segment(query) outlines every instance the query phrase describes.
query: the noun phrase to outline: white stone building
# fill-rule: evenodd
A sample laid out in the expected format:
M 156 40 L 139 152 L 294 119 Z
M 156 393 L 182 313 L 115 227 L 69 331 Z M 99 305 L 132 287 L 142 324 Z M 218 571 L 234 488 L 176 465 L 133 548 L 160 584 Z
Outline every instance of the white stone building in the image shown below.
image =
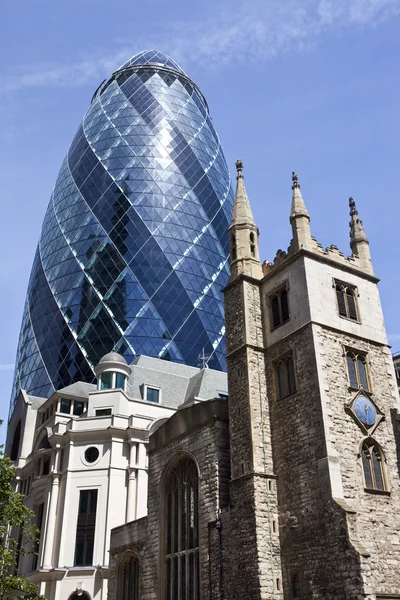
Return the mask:
M 8 428 L 6 451 L 14 461 L 17 475 L 17 489 L 26 496 L 26 501 L 35 513 L 40 533 L 40 542 L 37 555 L 20 556 L 18 573 L 39 584 L 39 592 L 49 600 L 67 600 L 75 597 L 105 600 L 107 595 L 110 532 L 112 528 L 147 515 L 147 447 L 150 433 L 171 416 L 179 407 L 216 397 L 227 398 L 226 373 L 206 369 L 200 369 L 142 356 L 129 367 L 121 355 L 111 353 L 102 358 L 96 369 L 98 385 L 78 382 L 56 392 L 48 399 L 33 397 L 21 391 Z

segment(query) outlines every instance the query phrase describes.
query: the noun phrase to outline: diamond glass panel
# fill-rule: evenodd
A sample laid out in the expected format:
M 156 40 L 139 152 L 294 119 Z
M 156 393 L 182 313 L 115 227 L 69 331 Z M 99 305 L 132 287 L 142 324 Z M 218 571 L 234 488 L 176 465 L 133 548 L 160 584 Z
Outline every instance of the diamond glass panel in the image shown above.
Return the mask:
M 202 93 L 173 60 L 161 52 L 150 50 L 135 55 L 98 88 L 64 160 L 46 213 L 29 284 L 18 348 L 11 411 L 20 387 L 33 395 L 48 396 L 55 390 L 79 380 L 93 382 L 94 366 L 103 355 L 111 351 L 122 353 L 129 363 L 137 355 L 144 354 L 196 366 L 203 348 L 211 368 L 226 370 L 222 289 L 229 277 L 227 230 L 234 200 L 229 172 Z

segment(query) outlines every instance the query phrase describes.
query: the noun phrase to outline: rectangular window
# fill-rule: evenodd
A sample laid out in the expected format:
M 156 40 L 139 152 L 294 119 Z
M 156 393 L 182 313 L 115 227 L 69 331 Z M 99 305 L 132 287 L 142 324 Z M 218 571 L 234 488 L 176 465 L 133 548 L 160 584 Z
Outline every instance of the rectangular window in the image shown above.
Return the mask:
M 108 416 L 112 415 L 112 409 L 110 408 L 104 408 L 102 409 L 96 409 L 95 411 L 95 415 L 98 416 Z
M 101 388 L 102 390 L 107 389 L 111 389 L 112 387 L 112 374 L 111 372 L 101 373 Z
M 80 401 L 74 401 L 73 406 L 73 415 L 78 416 L 80 416 L 84 411 L 85 407 L 84 402 Z
M 118 388 L 124 389 L 125 387 L 125 376 L 121 373 L 116 372 L 116 382 L 115 386 L 118 390 Z
M 296 386 L 294 364 L 292 353 L 282 358 L 278 360 L 275 364 L 275 370 L 276 374 L 278 398 L 281 399 L 291 395 L 296 392 Z
M 93 562 L 93 557 L 97 503 L 98 489 L 92 490 L 84 490 L 80 491 L 78 514 L 76 535 L 75 557 L 74 566 L 91 566 Z
M 290 316 L 289 314 L 288 293 L 287 287 L 285 286 L 273 294 L 270 298 L 270 304 L 272 324 L 272 328 L 276 328 L 289 320 Z
M 44 508 L 44 503 L 42 503 L 38 506 L 37 515 L 36 526 L 38 531 L 37 538 L 35 544 L 33 557 L 32 564 L 32 571 L 36 571 L 38 564 L 38 557 L 39 549 L 41 538 L 41 534 L 43 522 Z
M 159 396 L 160 390 L 156 388 L 147 387 L 146 390 L 146 400 L 150 402 L 158 403 L 159 401 Z
M 61 398 L 60 403 L 60 412 L 66 414 L 70 414 L 71 408 L 71 401 L 67 399 L 63 398 Z
M 346 349 L 346 357 L 348 376 L 349 387 L 357 390 L 361 389 L 368 392 L 371 391 L 371 387 L 369 383 L 368 369 L 366 357 L 366 354 L 358 352 L 360 351 Z
M 220 399 L 227 400 L 228 400 L 228 394 L 224 393 L 219 393 L 218 395 Z
M 359 321 L 357 308 L 356 299 L 357 292 L 355 287 L 345 283 L 339 282 L 335 282 L 335 288 L 339 315 L 346 318 L 350 319 L 354 321 Z

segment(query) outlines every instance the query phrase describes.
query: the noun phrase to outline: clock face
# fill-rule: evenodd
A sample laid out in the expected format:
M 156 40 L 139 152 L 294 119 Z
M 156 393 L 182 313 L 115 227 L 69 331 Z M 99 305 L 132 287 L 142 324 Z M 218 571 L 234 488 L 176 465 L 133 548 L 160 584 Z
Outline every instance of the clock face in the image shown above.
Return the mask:
M 359 420 L 366 426 L 371 426 L 375 423 L 377 415 L 376 408 L 368 397 L 361 395 L 356 398 L 353 407 L 354 411 Z

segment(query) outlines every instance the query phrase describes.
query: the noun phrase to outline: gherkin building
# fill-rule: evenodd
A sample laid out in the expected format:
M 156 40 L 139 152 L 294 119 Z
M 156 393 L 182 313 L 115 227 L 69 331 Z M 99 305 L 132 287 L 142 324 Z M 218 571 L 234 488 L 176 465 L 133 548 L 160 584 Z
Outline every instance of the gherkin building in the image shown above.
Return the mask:
M 224 317 L 222 291 L 228 280 L 228 247 L 227 232 L 233 200 L 231 181 L 218 136 L 212 124 L 206 100 L 197 86 L 169 56 L 154 50 L 139 53 L 124 64 L 98 88 L 64 159 L 46 213 L 31 273 L 18 347 L 11 410 L 19 388 L 42 398 L 75 381 L 94 381 L 94 366 L 103 355 L 111 351 L 119 352 L 130 362 L 142 354 L 198 367 L 200 354 L 207 356 L 209 368 L 225 370 Z

